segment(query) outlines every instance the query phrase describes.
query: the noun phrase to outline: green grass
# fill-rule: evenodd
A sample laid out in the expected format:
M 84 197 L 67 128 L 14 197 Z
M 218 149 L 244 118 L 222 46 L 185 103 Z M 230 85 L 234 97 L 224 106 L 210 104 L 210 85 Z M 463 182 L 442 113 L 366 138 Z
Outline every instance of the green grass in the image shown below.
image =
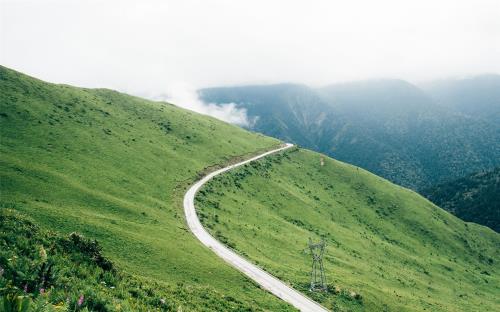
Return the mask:
M 31 311 L 108 311 L 112 310 L 131 311 L 177 311 L 177 307 L 182 306 L 191 309 L 200 310 L 204 305 L 201 301 L 192 300 L 193 296 L 203 297 L 221 303 L 223 309 L 242 309 L 238 302 L 226 300 L 222 294 L 213 299 L 213 294 L 206 294 L 203 288 L 194 289 L 180 285 L 168 288 L 166 285 L 145 279 L 134 277 L 114 267 L 113 263 L 104 257 L 98 243 L 75 233 L 66 236 L 42 229 L 31 220 L 10 209 L 1 209 L 0 214 L 0 266 L 5 269 L 0 276 L 0 311 L 20 311 L 12 306 L 25 306 Z
M 225 301 L 234 301 L 235 305 L 254 310 L 289 311 L 290 307 L 258 287 L 241 274 L 231 268 L 196 240 L 186 227 L 182 206 L 183 193 L 189 184 L 208 168 L 229 162 L 235 157 L 252 154 L 279 144 L 277 140 L 248 132 L 234 126 L 164 103 L 154 102 L 103 89 L 85 89 L 46 83 L 0 66 L 0 118 L 1 126 L 0 149 L 0 172 L 1 209 L 10 208 L 29 216 L 44 229 L 50 229 L 65 234 L 76 231 L 90 238 L 99 240 L 105 254 L 117 267 L 129 274 L 167 285 L 166 289 L 180 287 L 192 290 L 191 305 L 199 310 L 223 310 Z
M 268 271 L 307 294 L 312 257 L 307 252 L 307 242 L 309 237 L 316 241 L 324 237 L 327 243 L 325 265 L 330 292 L 310 295 L 327 307 L 343 311 L 498 311 L 500 307 L 500 262 L 500 235 L 487 228 L 473 223 L 466 223 L 434 205 L 414 192 L 395 185 L 366 171 L 326 157 L 324 166 L 320 166 L 320 154 L 304 150 L 296 150 L 267 158 L 232 171 L 209 182 L 197 195 L 197 206 L 203 223 L 215 236 Z M 361 295 L 360 299 L 351 298 L 350 291 Z

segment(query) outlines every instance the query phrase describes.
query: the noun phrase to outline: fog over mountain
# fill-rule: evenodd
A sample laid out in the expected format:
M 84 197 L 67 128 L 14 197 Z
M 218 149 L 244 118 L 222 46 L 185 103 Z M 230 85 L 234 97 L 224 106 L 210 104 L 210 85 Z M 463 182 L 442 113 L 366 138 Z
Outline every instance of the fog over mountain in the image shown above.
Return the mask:
M 426 83 L 421 86 L 438 104 L 446 107 L 461 113 L 486 120 L 495 125 L 500 127 L 500 75 L 489 74 L 479 76 L 465 79 L 452 79 L 435 81 Z
M 7 66 L 49 81 L 89 87 L 105 87 L 152 98 L 164 93 L 177 105 L 233 123 L 244 124 L 250 122 L 244 112 L 229 105 L 204 105 L 177 87 L 183 85 L 192 90 L 211 86 L 261 84 L 288 82 L 303 83 L 315 87 L 332 83 L 383 77 L 404 79 L 413 83 L 451 77 L 474 75 L 487 72 L 500 73 L 500 2 L 495 0 L 398 1 L 394 0 L 369 1 L 365 0 L 343 1 L 301 1 L 257 0 L 242 4 L 234 1 L 167 0 L 135 1 L 130 0 L 88 1 L 70 1 L 0 0 L 0 64 Z
M 111 89 L 163 101 L 304 146 L 360 166 L 402 185 L 418 190 L 500 165 L 500 148 L 500 0 L 399 1 L 395 0 L 367 1 L 300 1 L 258 0 L 246 3 L 225 0 L 147 1 L 70 1 L 0 0 L 0 64 L 52 82 Z
M 450 92 L 444 93 L 437 83 L 429 93 L 403 80 L 374 80 L 336 84 L 320 88 L 312 88 L 304 85 L 288 84 L 213 88 L 200 90 L 199 94 L 204 101 L 215 103 L 235 103 L 237 108 L 246 109 L 248 116 L 256 121 L 250 129 L 319 151 L 341 160 L 360 166 L 401 185 L 418 190 L 442 182 L 461 177 L 469 173 L 492 168 L 500 164 L 500 130 L 493 114 L 478 114 L 475 105 L 485 105 L 494 113 L 500 106 L 500 99 L 495 91 L 484 94 L 485 89 L 500 90 L 499 76 L 492 75 L 486 80 L 482 77 L 445 83 L 446 88 L 456 84 L 466 87 L 451 89 L 458 93 L 467 91 L 468 98 Z M 463 99 L 460 105 L 452 106 L 454 96 Z M 490 100 L 484 104 L 483 98 Z
M 90 87 L 106 87 L 133 93 L 150 92 L 154 94 L 164 93 L 173 84 L 185 82 L 197 88 L 221 85 L 297 82 L 316 86 L 336 82 L 382 77 L 399 78 L 414 82 L 489 72 L 500 73 L 500 2 L 496 0 L 428 0 L 412 1 L 382 0 L 378 1 L 358 0 L 347 1 L 329 0 L 303 1 L 258 0 L 242 3 L 238 1 L 162 0 L 139 1 L 127 0 L 78 0 L 74 1 L 0 0 L 0 63 L 46 80 Z

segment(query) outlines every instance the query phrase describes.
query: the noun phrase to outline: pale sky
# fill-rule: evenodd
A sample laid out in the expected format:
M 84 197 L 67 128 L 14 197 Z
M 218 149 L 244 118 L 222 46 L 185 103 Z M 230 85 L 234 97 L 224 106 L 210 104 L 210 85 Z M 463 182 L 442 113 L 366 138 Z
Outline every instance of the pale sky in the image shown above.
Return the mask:
M 0 0 L 0 64 L 49 81 L 91 87 L 106 87 L 138 94 L 161 94 L 172 85 L 181 83 L 196 87 L 253 83 L 296 82 L 312 85 L 320 85 L 340 81 L 375 78 L 402 78 L 413 82 L 432 79 L 488 73 L 500 73 L 500 0 L 366 0 L 285 1 L 267 0 L 238 1 L 234 0 L 181 0 L 175 1 L 79 0 Z

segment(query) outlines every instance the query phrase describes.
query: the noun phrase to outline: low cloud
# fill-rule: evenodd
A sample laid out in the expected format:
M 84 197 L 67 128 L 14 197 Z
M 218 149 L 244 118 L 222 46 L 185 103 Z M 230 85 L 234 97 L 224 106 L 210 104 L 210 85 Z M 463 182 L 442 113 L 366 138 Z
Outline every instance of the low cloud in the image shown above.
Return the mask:
M 158 99 L 166 101 L 180 107 L 184 108 L 203 114 L 208 115 L 229 123 L 241 126 L 251 126 L 248 118 L 246 109 L 237 108 L 236 103 L 223 103 L 219 104 L 211 103 L 205 103 L 200 99 L 196 90 L 193 86 L 185 83 L 176 83 L 169 86 L 167 93 L 158 97 Z

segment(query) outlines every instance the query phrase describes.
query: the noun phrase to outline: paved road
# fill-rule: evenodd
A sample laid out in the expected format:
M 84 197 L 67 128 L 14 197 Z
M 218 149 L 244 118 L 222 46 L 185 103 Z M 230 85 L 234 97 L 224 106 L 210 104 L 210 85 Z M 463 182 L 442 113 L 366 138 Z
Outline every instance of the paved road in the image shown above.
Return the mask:
M 194 184 L 187 192 L 184 197 L 184 210 L 188 225 L 193 234 L 206 246 L 228 263 L 246 275 L 257 283 L 263 288 L 302 311 L 314 312 L 319 311 L 323 312 L 328 310 L 284 283 L 280 280 L 261 269 L 233 251 L 218 241 L 206 231 L 200 222 L 197 216 L 194 204 L 194 198 L 198 190 L 208 181 L 215 176 L 234 168 L 266 156 L 289 148 L 293 146 L 292 144 L 286 144 L 286 146 L 264 153 L 252 158 L 216 171 L 209 174 Z

